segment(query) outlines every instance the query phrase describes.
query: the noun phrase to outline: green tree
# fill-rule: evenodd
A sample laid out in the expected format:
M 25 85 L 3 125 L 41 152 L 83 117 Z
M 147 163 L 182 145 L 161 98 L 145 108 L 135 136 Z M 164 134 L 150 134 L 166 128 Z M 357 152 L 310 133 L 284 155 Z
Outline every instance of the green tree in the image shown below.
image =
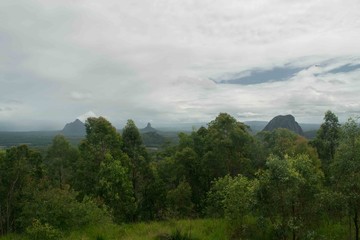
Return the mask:
M 275 235 L 276 239 L 288 239 L 291 235 L 293 240 L 303 237 L 319 219 L 317 208 L 317 196 L 322 186 L 323 173 L 313 162 L 307 155 L 298 155 L 294 157 L 285 156 L 283 159 L 277 156 L 270 156 L 267 162 L 267 169 L 259 173 L 259 187 L 257 191 L 257 195 L 258 207 L 262 216 L 269 219 Z
M 71 179 L 73 178 L 74 172 L 75 164 L 78 159 L 78 151 L 74 148 L 71 147 L 69 142 L 65 138 L 63 135 L 58 135 L 53 138 L 52 145 L 48 149 L 47 154 L 45 158 L 45 162 L 47 165 L 49 173 L 49 177 L 55 182 L 58 187 L 63 188 L 64 184 L 69 184 Z
M 322 161 L 323 168 L 325 169 L 325 173 L 327 173 L 327 168 L 334 158 L 336 150 L 339 144 L 340 134 L 341 127 L 339 123 L 338 118 L 333 112 L 327 110 L 324 117 L 324 121 L 321 126 L 317 133 L 315 138 L 312 143 L 316 148 L 319 155 L 319 157 Z
M 128 168 L 129 164 L 128 159 L 121 149 L 122 147 L 122 142 L 120 134 L 116 130 L 109 121 L 102 117 L 97 118 L 88 118 L 85 124 L 86 128 L 86 138 L 79 144 L 80 158 L 76 167 L 76 177 L 74 180 L 74 187 L 83 195 L 96 195 L 95 187 L 99 181 L 99 174 L 101 163 L 110 155 L 112 159 L 121 161 L 122 166 Z
M 44 173 L 42 165 L 42 158 L 39 153 L 31 150 L 25 145 L 11 148 L 6 150 L 5 154 L 3 153 L 0 154 L 0 234 L 4 234 L 18 230 L 17 220 L 20 215 L 22 210 L 22 206 L 21 202 L 23 194 L 23 190 L 31 179 L 38 180 L 42 177 Z
M 128 120 L 122 134 L 123 142 L 123 151 L 129 156 L 130 162 L 130 168 L 131 180 L 134 192 L 134 196 L 137 207 L 137 216 L 144 218 L 145 215 L 149 217 L 151 216 L 145 212 L 151 211 L 154 206 L 151 205 L 154 203 L 150 193 L 149 192 L 150 185 L 154 184 L 154 176 L 149 164 L 149 158 L 148 154 L 144 145 L 139 131 L 135 124 L 132 120 Z
M 240 173 L 247 173 L 251 171 L 249 168 L 250 164 L 250 147 L 253 141 L 244 124 L 236 121 L 236 119 L 225 113 L 220 113 L 215 120 L 211 121 L 208 125 L 208 130 L 206 143 L 207 145 L 207 151 L 204 156 L 204 162 L 207 172 L 208 180 L 209 184 L 215 178 L 221 177 L 227 174 L 234 176 Z
M 129 174 L 128 169 L 123 166 L 120 160 L 112 158 L 109 153 L 106 160 L 101 163 L 99 175 L 99 182 L 97 186 L 97 191 L 99 195 L 104 201 L 107 206 L 109 206 L 113 214 L 115 222 L 120 223 L 126 221 L 132 221 L 134 216 L 135 208 L 135 202 L 133 190 L 131 182 L 129 178 Z
M 359 225 L 360 203 L 360 131 L 359 124 L 353 119 L 349 119 L 342 128 L 342 134 L 339 147 L 335 156 L 334 162 L 331 166 L 332 174 L 332 185 L 334 190 L 342 194 L 345 200 L 345 205 L 348 211 L 348 215 L 352 218 L 355 228 L 355 239 L 359 240 Z
M 205 197 L 206 192 L 205 192 L 202 180 L 203 175 L 202 166 L 199 158 L 193 149 L 189 147 L 185 147 L 182 149 L 177 151 L 174 157 L 177 177 L 177 183 L 181 182 L 184 178 L 189 184 L 192 191 L 191 198 L 193 203 L 195 204 L 196 210 L 201 210 L 202 201 Z
M 233 182 L 233 177 L 229 176 L 231 175 L 227 175 L 225 176 L 217 179 L 212 182 L 212 185 L 210 189 L 207 193 L 206 200 L 206 205 L 205 212 L 207 216 L 219 218 L 224 217 L 224 203 L 227 193 L 228 186 Z
M 178 186 L 174 189 L 168 191 L 166 199 L 168 204 L 170 217 L 187 217 L 191 216 L 193 209 L 193 204 L 191 200 L 191 197 L 192 193 L 191 188 L 188 182 L 184 181 L 181 181 Z
M 208 192 L 206 201 L 207 205 L 206 210 L 207 216 L 216 217 L 224 217 L 228 224 L 229 229 L 233 238 L 258 238 L 254 236 L 260 236 L 260 232 L 257 226 L 255 231 L 254 223 L 248 220 L 256 217 L 256 212 L 254 210 L 256 199 L 256 193 L 258 182 L 256 179 L 251 180 L 239 174 L 234 177 L 227 175 L 214 181 L 210 191 Z

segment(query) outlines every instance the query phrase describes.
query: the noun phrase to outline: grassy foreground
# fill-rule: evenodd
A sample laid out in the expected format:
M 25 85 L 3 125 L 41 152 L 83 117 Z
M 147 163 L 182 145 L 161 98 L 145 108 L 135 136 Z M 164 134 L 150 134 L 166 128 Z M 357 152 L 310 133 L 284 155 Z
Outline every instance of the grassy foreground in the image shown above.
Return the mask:
M 221 219 L 187 219 L 185 220 L 173 220 L 157 222 L 139 223 L 120 225 L 107 224 L 98 226 L 90 226 L 86 228 L 66 234 L 62 239 L 77 240 L 147 240 L 145 239 L 154 240 L 164 240 L 169 239 L 169 236 L 177 231 L 184 235 L 188 236 L 192 239 L 225 240 L 227 239 L 226 226 L 225 221 Z M 22 235 L 8 235 L 8 236 L 0 238 L 0 240 L 27 240 L 28 238 Z

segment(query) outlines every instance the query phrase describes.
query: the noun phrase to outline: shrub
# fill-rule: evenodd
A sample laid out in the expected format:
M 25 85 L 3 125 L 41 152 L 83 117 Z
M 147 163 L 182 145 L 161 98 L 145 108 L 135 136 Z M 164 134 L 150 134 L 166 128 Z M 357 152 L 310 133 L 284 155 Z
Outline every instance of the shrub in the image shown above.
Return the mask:
M 105 211 L 101 209 L 89 198 L 84 198 L 82 202 L 79 202 L 76 198 L 76 192 L 68 189 L 57 189 L 53 188 L 46 190 L 41 190 L 33 193 L 31 199 L 24 203 L 21 217 L 19 218 L 19 222 L 23 229 L 26 229 L 27 227 L 32 225 L 32 219 L 37 219 L 42 223 L 46 224 L 62 231 L 68 231 L 80 228 L 87 225 L 102 223 L 110 220 L 110 218 Z
M 29 226 L 26 230 L 26 232 L 30 239 L 35 240 L 57 240 L 62 238 L 62 235 L 60 231 L 47 223 L 43 224 L 38 220 L 36 219 L 34 219 L 31 226 Z

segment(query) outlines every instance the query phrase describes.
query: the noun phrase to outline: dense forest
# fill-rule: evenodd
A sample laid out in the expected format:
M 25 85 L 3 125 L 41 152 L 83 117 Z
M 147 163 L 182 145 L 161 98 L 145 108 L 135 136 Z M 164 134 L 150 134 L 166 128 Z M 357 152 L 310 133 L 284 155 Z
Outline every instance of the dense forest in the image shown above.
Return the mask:
M 213 121 L 191 133 L 180 133 L 178 144 L 165 144 L 157 151 L 148 151 L 134 122 L 129 119 L 122 133 L 118 133 L 109 121 L 102 117 L 86 119 L 86 137 L 77 147 L 73 147 L 63 135 L 57 135 L 45 153 L 41 153 L 25 145 L 17 146 L 0 151 L 0 236 L 20 236 L 30 239 L 66 239 L 72 231 L 94 225 L 116 224 L 117 225 L 177 219 L 220 219 L 226 225 L 226 239 L 359 239 L 360 189 L 360 129 L 356 119 L 350 119 L 341 126 L 335 113 L 328 111 L 324 117 L 324 121 L 317 133 L 315 139 L 311 141 L 286 129 L 278 129 L 271 132 L 262 131 L 254 135 L 250 134 L 248 127 L 228 114 L 220 113 Z M 157 239 L 193 239 L 184 233 L 177 232 L 178 238 L 170 235 Z M 96 239 L 106 239 L 100 236 Z

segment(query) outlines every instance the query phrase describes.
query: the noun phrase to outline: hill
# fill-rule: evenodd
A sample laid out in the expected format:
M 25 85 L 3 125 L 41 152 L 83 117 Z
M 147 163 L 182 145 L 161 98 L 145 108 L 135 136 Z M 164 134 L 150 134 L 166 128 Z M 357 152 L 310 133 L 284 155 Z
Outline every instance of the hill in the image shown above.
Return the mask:
M 151 123 L 148 123 L 146 127 L 142 129 L 138 130 L 142 133 L 157 132 L 157 129 L 153 128 L 151 125 Z
M 85 124 L 78 119 L 75 120 L 75 121 L 66 124 L 61 132 L 64 136 L 85 136 L 86 134 Z
M 275 117 L 264 127 L 263 131 L 272 131 L 279 128 L 285 128 L 298 134 L 303 136 L 304 134 L 302 129 L 298 123 L 295 120 L 294 116 L 290 115 L 279 115 Z

